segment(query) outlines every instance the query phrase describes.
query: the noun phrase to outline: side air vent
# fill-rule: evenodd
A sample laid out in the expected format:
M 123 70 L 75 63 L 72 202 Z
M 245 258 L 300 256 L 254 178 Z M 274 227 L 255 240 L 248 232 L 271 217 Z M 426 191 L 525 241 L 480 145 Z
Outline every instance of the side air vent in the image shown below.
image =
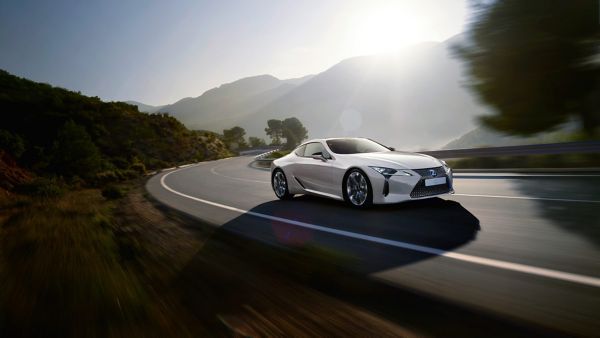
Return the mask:
M 294 176 L 294 178 L 300 186 L 304 189 L 305 189 L 304 185 L 302 183 L 298 178 Z

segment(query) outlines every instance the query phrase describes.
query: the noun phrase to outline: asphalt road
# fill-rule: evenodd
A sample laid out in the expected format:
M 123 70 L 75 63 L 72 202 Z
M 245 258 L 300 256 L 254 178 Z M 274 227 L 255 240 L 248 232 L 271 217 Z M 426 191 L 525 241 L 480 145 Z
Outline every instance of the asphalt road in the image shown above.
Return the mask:
M 456 174 L 455 183 L 456 195 L 395 205 L 377 206 L 369 210 L 353 210 L 340 202 L 311 196 L 298 196 L 290 201 L 277 201 L 269 183 L 269 172 L 249 167 L 252 157 L 239 157 L 209 162 L 157 174 L 148 181 L 147 190 L 162 203 L 249 238 L 279 245 L 299 245 L 314 244 L 338 251 L 351 258 L 355 270 L 387 284 L 415 290 L 448 300 L 571 334 L 597 335 L 600 331 L 600 175 L 556 175 Z

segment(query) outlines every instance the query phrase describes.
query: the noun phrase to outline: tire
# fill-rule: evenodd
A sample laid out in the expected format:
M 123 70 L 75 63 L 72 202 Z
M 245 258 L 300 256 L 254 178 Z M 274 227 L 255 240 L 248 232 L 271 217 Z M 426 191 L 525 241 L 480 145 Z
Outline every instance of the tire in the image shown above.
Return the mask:
M 354 168 L 348 171 L 344 177 L 342 190 L 343 192 L 344 199 L 346 203 L 355 208 L 367 208 L 372 206 L 373 197 L 373 193 L 371 185 L 367 175 L 362 170 Z
M 287 179 L 283 170 L 279 169 L 275 169 L 273 172 L 271 182 L 273 190 L 275 194 L 279 199 L 283 200 L 287 200 L 291 199 L 294 195 L 289 193 Z

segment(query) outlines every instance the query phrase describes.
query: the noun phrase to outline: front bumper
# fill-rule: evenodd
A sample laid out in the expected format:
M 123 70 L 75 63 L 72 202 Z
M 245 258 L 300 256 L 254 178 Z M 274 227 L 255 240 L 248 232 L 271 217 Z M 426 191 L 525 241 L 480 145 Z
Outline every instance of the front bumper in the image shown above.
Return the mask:
M 380 175 L 371 177 L 373 193 L 373 203 L 378 204 L 382 204 L 397 203 L 410 200 L 416 200 L 430 198 L 446 194 L 453 194 L 453 177 L 451 169 L 447 172 L 441 167 L 437 168 L 432 168 L 412 170 L 414 176 L 391 176 L 387 181 L 387 190 L 384 177 Z M 425 180 L 434 177 L 446 177 L 446 184 L 425 187 Z M 432 176 L 427 174 L 432 169 L 436 170 L 436 175 Z

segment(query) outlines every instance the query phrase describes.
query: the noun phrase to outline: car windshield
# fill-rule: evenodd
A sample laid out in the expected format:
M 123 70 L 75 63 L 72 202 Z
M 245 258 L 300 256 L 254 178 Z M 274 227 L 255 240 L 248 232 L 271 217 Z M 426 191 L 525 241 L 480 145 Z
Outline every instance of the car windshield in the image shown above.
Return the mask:
M 380 152 L 389 151 L 391 150 L 382 145 L 378 143 L 368 139 L 348 138 L 350 139 L 338 139 L 326 140 L 327 144 L 333 153 L 340 154 L 348 154 L 363 153 Z

